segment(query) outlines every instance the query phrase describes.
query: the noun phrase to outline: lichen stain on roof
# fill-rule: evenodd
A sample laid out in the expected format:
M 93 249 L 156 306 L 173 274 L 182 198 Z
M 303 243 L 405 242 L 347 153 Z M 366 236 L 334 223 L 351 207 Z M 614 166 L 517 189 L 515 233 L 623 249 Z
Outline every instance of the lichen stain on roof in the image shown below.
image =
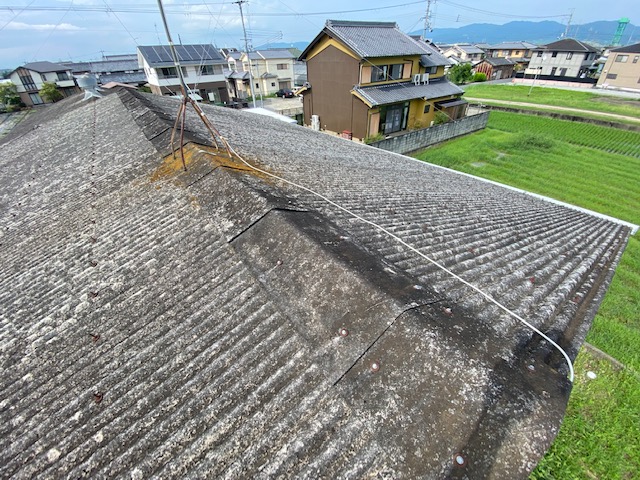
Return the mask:
M 121 89 L 89 104 L 73 96 L 30 116 L 0 143 L 0 363 L 0 478 L 137 477 L 141 478 L 526 478 L 557 433 L 571 388 L 563 360 L 542 340 L 459 283 L 374 228 L 303 189 L 261 176 L 218 154 L 198 116 L 188 110 L 185 132 L 188 172 L 168 148 L 178 101 Z M 318 191 L 366 219 L 379 224 L 513 308 L 560 343 L 575 358 L 629 236 L 629 227 L 390 153 L 241 112 L 206 106 L 202 108 L 242 157 L 279 176 Z

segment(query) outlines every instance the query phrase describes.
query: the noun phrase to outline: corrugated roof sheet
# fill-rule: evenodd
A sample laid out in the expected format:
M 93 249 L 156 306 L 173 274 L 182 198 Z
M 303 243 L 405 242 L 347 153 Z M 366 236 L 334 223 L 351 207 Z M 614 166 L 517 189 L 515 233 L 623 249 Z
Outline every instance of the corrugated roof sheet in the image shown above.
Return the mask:
M 175 45 L 176 50 L 179 60 L 182 65 L 221 64 L 226 62 L 220 53 L 213 45 L 207 44 L 198 44 L 194 45 Z M 151 67 L 165 67 L 174 65 L 172 55 L 168 45 L 156 45 L 154 46 L 138 46 L 138 49 L 142 54 Z
M 535 335 L 390 237 L 304 190 L 246 169 L 242 164 L 201 153 L 210 142 L 207 130 L 190 108 L 187 115 L 188 171 L 174 168 L 168 145 L 178 106 L 177 99 L 121 91 L 88 104 L 75 95 L 31 115 L 1 141 L 0 197 L 8 200 L 0 211 L 3 229 L 0 263 L 0 358 L 4 368 L 0 384 L 0 476 L 8 478 L 126 477 L 139 478 L 367 478 L 469 477 L 526 478 L 557 432 L 570 390 L 562 361 Z M 561 342 L 575 358 L 630 232 L 620 224 L 414 160 L 244 112 L 205 106 L 204 111 L 239 153 L 265 169 L 315 190 L 385 228 L 480 287 Z
M 405 82 L 389 84 L 378 86 L 355 87 L 353 91 L 358 93 L 361 96 L 372 106 L 382 105 L 402 102 L 418 98 L 434 99 L 452 95 L 460 95 L 464 92 L 459 87 L 443 78 L 430 80 L 429 84 L 422 84 L 416 85 L 411 82 Z

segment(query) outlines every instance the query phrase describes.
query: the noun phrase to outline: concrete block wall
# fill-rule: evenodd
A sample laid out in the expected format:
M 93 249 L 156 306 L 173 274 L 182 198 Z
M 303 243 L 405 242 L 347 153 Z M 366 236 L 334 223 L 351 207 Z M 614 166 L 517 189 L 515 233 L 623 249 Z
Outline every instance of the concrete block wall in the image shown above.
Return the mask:
M 458 120 L 420 130 L 413 131 L 382 140 L 371 144 L 372 146 L 397 153 L 404 154 L 416 151 L 441 142 L 485 128 L 488 120 L 489 112 L 486 111 L 475 115 L 468 116 Z

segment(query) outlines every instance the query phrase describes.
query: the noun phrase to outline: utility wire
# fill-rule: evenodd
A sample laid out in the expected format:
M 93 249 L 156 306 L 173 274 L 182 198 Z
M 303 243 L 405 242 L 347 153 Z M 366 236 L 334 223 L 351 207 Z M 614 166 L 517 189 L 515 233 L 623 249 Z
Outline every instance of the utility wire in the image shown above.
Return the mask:
M 500 303 L 491 296 L 434 260 L 386 228 L 372 221 L 366 219 L 360 215 L 333 201 L 324 195 L 309 188 L 259 168 L 246 161 L 223 137 L 221 137 L 224 144 L 240 161 L 253 170 L 266 175 L 303 190 L 323 200 L 327 203 L 341 210 L 356 219 L 371 226 L 385 234 L 457 280 L 475 291 L 488 301 L 520 322 L 532 331 L 537 334 L 549 343 L 560 352 L 566 361 L 569 369 L 569 381 L 574 382 L 574 368 L 570 358 L 564 349 L 543 332 L 526 320 Z M 212 154 L 203 150 L 202 150 L 203 153 Z

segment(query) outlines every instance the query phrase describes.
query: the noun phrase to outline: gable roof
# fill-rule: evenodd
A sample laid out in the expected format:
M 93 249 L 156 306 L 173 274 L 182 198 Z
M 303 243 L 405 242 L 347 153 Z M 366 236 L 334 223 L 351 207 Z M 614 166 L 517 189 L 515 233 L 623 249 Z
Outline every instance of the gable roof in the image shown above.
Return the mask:
M 538 47 L 533 50 L 549 50 L 569 52 L 598 52 L 599 50 L 594 47 L 590 45 L 575 39 L 567 38 Z
M 67 66 L 62 64 L 54 63 L 47 61 L 40 61 L 36 62 L 32 62 L 24 64 L 21 68 L 23 68 L 34 71 L 39 73 L 58 72 L 64 72 L 70 70 Z
M 167 148 L 178 105 L 176 99 L 117 90 L 93 103 L 74 96 L 32 114 L 1 142 L 0 196 L 14 200 L 0 209 L 3 231 L 0 253 L 1 344 L 0 417 L 0 472 L 7 477 L 301 477 L 439 477 L 526 478 L 557 432 L 570 390 L 565 366 L 537 336 L 396 240 L 306 190 L 254 170 L 238 160 L 215 155 L 208 132 L 190 108 L 186 119 L 187 173 Z M 555 332 L 574 359 L 630 232 L 628 226 L 409 158 L 243 112 L 203 105 L 205 113 L 239 153 L 262 169 L 322 194 L 386 229 L 504 302 L 545 332 Z
M 493 66 L 497 66 L 514 65 L 518 62 L 509 58 L 503 57 L 487 57 L 482 60 L 482 61 L 487 63 Z
M 311 49 L 323 35 L 327 35 L 340 41 L 355 53 L 362 58 L 388 57 L 402 55 L 420 55 L 430 53 L 432 49 L 426 50 L 427 46 L 424 42 L 415 40 L 408 35 L 402 32 L 394 22 L 370 22 L 327 20 L 324 28 L 300 55 L 299 59 L 304 59 Z
M 637 44 L 633 44 L 616 48 L 611 50 L 612 52 L 627 53 L 640 53 L 640 43 L 635 43 Z
M 479 53 L 483 54 L 484 52 L 482 49 L 474 45 L 468 44 L 455 44 L 453 47 L 465 52 L 465 53 L 470 54 L 475 54 Z
M 434 79 L 430 80 L 429 84 L 422 84 L 416 85 L 410 82 L 395 83 L 376 86 L 377 85 L 363 87 L 357 86 L 352 89 L 372 107 L 382 105 L 402 102 L 418 98 L 433 99 L 454 95 L 461 95 L 465 92 L 454 84 L 448 81 L 444 77 Z
M 225 63 L 225 60 L 217 49 L 213 45 L 207 44 L 197 44 L 193 45 L 175 45 L 176 53 L 181 65 L 220 64 Z M 137 46 L 138 50 L 143 56 L 152 68 L 163 67 L 170 67 L 174 65 L 172 54 L 168 45 L 157 45 L 153 46 Z
M 487 46 L 487 49 L 492 50 L 502 50 L 506 49 L 513 50 L 529 50 L 533 49 L 537 47 L 537 45 L 529 42 L 520 41 L 516 42 L 504 42 L 492 45 Z

